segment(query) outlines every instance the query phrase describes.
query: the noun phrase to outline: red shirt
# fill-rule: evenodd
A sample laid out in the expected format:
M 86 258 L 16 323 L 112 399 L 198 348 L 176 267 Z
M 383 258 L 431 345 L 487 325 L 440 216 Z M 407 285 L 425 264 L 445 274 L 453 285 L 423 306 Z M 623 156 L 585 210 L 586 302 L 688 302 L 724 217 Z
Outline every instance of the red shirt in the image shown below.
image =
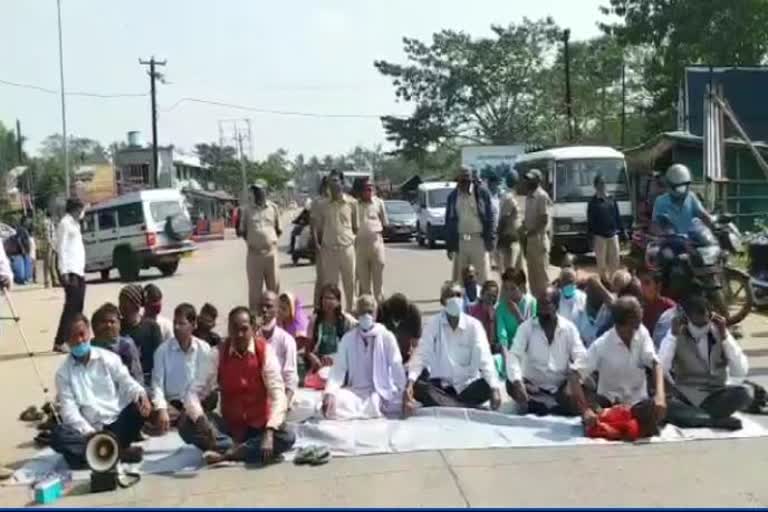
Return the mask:
M 493 345 L 496 340 L 495 319 L 496 315 L 493 307 L 490 308 L 479 302 L 469 308 L 469 314 L 481 322 L 486 332 L 489 344 Z
M 650 333 L 652 333 L 661 315 L 667 310 L 676 306 L 676 302 L 666 297 L 660 296 L 652 303 L 647 303 L 643 304 L 643 323 Z
M 221 409 L 223 418 L 233 438 L 238 442 L 242 442 L 249 428 L 264 429 L 269 419 L 270 409 L 269 397 L 263 374 L 266 346 L 266 341 L 261 337 L 254 339 L 254 353 L 248 351 L 244 354 L 240 355 L 231 350 L 230 340 L 225 342 L 220 346 L 220 354 L 218 374 L 218 381 L 221 393 Z

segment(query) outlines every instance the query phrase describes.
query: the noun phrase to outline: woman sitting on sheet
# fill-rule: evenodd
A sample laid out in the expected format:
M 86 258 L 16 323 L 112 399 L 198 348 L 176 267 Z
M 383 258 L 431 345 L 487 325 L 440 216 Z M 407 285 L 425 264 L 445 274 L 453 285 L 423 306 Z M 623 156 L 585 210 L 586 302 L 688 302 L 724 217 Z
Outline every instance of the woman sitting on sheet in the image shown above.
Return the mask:
M 284 292 L 279 295 L 278 312 L 278 325 L 295 339 L 299 348 L 303 348 L 306 344 L 308 333 L 307 329 L 309 320 L 305 312 L 303 311 L 300 299 L 290 292 Z
M 360 419 L 377 418 L 386 415 L 399 415 L 402 407 L 402 397 L 406 379 L 401 354 L 396 337 L 382 325 L 374 321 L 376 303 L 372 295 L 361 295 L 357 302 L 358 325 L 343 336 L 326 384 L 322 405 L 323 416 L 330 419 Z
M 342 310 L 341 301 L 341 290 L 334 284 L 326 284 L 321 289 L 321 304 L 309 324 L 308 331 L 309 337 L 304 357 L 306 365 L 309 370 L 304 381 L 305 386 L 322 389 L 324 385 L 323 381 L 327 378 L 327 370 L 322 369 L 332 367 L 339 343 L 344 334 L 356 325 L 356 319 Z

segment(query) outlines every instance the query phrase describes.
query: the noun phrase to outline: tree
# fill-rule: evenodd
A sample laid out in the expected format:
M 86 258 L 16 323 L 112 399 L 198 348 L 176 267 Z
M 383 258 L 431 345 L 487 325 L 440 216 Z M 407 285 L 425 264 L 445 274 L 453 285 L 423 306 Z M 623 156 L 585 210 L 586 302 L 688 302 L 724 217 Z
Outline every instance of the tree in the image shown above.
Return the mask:
M 73 136 L 69 136 L 67 140 L 70 161 L 75 165 L 82 163 L 106 163 L 107 161 L 105 149 L 99 142 L 88 138 Z M 50 158 L 63 161 L 63 137 L 59 134 L 52 134 L 42 141 L 41 156 L 44 158 Z
M 557 44 L 560 31 L 551 18 L 534 21 L 525 19 L 519 24 L 512 24 L 507 27 L 492 26 L 493 37 L 473 39 L 466 33 L 447 30 L 434 34 L 431 44 L 404 37 L 404 48 L 409 64 L 403 65 L 378 60 L 373 64 L 384 75 L 391 78 L 397 99 L 415 104 L 413 115 L 405 119 L 389 116 L 382 118 L 388 140 L 394 142 L 402 153 L 413 159 L 421 158 L 437 145 L 456 139 L 461 139 L 478 143 L 505 144 L 522 141 L 537 142 L 541 137 L 540 127 L 549 114 L 542 110 L 543 103 L 541 80 L 547 69 L 547 59 Z
M 764 0 L 640 0 L 609 0 L 609 5 L 601 9 L 604 14 L 618 18 L 618 22 L 609 21 L 602 25 L 605 32 L 616 36 L 622 45 L 648 48 L 644 65 L 645 84 L 651 100 L 645 109 L 649 117 L 649 129 L 652 133 L 673 128 L 675 124 L 675 109 L 679 88 L 685 67 L 689 65 L 758 65 L 764 62 L 768 49 L 768 2 Z

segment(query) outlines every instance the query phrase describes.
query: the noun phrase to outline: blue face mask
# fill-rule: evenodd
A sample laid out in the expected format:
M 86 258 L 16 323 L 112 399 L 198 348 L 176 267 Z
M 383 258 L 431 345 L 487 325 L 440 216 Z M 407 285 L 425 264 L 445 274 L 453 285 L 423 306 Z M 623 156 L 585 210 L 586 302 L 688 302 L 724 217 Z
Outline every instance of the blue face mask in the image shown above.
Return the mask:
M 71 348 L 70 352 L 75 358 L 81 359 L 85 357 L 90 353 L 91 347 L 90 342 L 84 342 Z
M 575 296 L 576 292 L 576 285 L 574 284 L 569 284 L 562 287 L 562 294 L 564 298 L 569 299 L 573 298 Z

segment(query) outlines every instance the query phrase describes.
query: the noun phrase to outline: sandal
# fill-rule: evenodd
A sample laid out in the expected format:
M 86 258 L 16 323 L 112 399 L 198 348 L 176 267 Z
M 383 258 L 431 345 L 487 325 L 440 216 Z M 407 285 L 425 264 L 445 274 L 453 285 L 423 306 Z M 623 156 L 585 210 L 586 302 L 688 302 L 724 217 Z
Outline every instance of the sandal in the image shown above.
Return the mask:
M 45 416 L 42 412 L 38 410 L 36 406 L 30 406 L 21 413 L 19 418 L 21 421 L 30 422 L 39 421 L 43 420 Z
M 331 456 L 329 448 L 322 446 L 311 445 L 300 449 L 294 459 L 294 463 L 297 465 L 306 465 L 317 466 L 325 464 L 330 460 Z

